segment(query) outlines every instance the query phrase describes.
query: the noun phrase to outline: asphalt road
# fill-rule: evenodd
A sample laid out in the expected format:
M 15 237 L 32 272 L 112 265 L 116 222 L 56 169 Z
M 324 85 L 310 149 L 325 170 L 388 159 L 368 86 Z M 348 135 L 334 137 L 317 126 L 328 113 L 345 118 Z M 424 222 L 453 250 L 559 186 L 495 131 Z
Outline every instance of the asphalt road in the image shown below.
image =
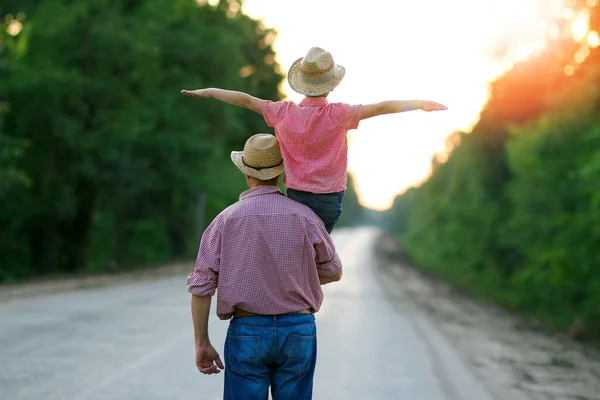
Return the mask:
M 171 399 L 222 399 L 223 374 L 203 377 L 195 368 L 193 338 L 185 276 L 185 275 L 41 296 L 19 301 L 0 303 L 0 400 L 41 399 L 48 400 Z M 334 238 L 345 269 L 342 281 L 324 287 L 325 299 L 317 318 L 319 355 L 315 378 L 314 399 L 350 399 L 488 400 L 492 398 L 466 366 L 462 357 L 415 306 L 403 301 L 380 284 L 382 278 L 371 249 L 378 232 L 368 227 L 354 230 L 336 230 Z M 227 323 L 219 320 L 212 312 L 210 323 L 211 340 L 217 349 L 222 349 Z

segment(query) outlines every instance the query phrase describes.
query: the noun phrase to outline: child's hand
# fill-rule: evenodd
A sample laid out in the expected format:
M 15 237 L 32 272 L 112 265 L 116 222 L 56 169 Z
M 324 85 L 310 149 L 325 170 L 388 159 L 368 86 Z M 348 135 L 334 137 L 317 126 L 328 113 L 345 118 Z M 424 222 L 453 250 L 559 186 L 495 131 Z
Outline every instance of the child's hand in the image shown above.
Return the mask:
M 435 111 L 447 110 L 447 107 L 439 103 L 433 101 L 429 101 L 421 100 L 420 102 L 420 106 L 419 108 L 426 112 Z
M 201 98 L 209 98 L 210 96 L 210 89 L 200 89 L 196 90 L 181 90 L 182 94 L 194 97 Z

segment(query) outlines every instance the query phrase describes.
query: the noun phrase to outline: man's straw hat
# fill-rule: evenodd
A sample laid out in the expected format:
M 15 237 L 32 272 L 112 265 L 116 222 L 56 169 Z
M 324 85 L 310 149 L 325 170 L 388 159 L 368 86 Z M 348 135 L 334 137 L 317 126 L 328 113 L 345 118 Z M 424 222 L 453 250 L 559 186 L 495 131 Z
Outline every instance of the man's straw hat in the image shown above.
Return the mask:
M 288 75 L 288 80 L 289 84 L 294 91 L 307 96 L 320 96 L 334 89 L 340 82 L 345 74 L 345 67 L 335 64 L 331 54 L 323 49 L 318 47 L 314 47 L 309 50 L 306 56 L 295 61 L 290 68 Z
M 252 136 L 246 141 L 243 151 L 231 151 L 231 158 L 233 162 L 245 175 L 249 175 L 261 180 L 268 180 L 276 177 L 283 173 L 284 169 L 283 162 L 278 142 L 275 136 L 265 133 L 260 133 Z

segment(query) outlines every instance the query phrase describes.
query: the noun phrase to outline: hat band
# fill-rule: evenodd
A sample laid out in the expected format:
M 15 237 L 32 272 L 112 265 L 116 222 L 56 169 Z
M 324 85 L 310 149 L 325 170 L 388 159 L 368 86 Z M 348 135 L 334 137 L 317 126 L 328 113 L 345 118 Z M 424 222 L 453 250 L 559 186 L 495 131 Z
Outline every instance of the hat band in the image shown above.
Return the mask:
M 336 74 L 336 70 L 334 67 L 330 72 L 322 77 L 317 79 L 313 79 L 306 76 L 301 72 L 300 75 L 301 78 L 304 82 L 312 84 L 318 84 L 326 82 L 332 79 Z
M 242 156 L 242 161 L 245 166 L 253 169 L 259 171 L 265 169 L 273 168 L 278 166 L 282 164 L 283 163 L 283 159 L 278 163 L 274 165 L 261 167 L 257 167 L 250 165 L 246 163 L 243 157 Z

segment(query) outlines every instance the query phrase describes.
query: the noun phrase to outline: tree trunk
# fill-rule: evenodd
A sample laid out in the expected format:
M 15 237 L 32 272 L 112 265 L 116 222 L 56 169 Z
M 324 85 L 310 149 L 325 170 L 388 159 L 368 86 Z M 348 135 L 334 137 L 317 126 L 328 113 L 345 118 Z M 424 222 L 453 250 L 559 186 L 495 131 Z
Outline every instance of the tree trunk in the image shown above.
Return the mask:
M 94 209 L 95 205 L 97 189 L 94 183 L 90 179 L 80 178 L 77 183 L 75 192 L 79 194 L 77 212 L 70 225 L 69 233 L 65 237 L 67 240 L 63 246 L 66 256 L 66 267 L 68 272 L 76 272 L 85 269 L 87 262 L 87 253 Z

